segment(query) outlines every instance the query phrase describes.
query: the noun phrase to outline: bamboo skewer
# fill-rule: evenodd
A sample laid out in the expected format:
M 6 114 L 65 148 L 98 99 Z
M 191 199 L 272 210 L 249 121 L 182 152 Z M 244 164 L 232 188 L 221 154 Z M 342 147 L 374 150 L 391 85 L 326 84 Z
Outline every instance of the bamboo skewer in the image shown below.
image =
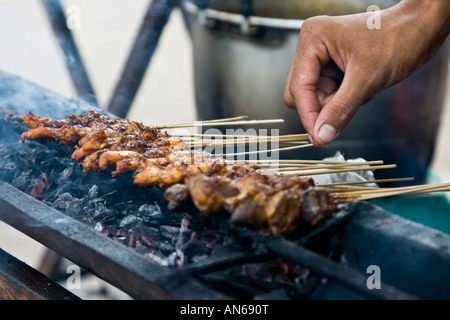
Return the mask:
M 213 146 L 236 145 L 244 145 L 260 143 L 265 143 L 269 142 L 271 143 L 276 142 L 279 144 L 312 144 L 308 141 L 294 140 L 287 141 L 271 139 L 273 140 L 265 139 L 228 139 L 224 140 L 185 140 L 186 143 L 193 146 Z
M 312 160 L 290 159 L 279 159 L 275 161 L 276 163 L 288 165 L 286 164 L 312 164 L 310 165 L 319 164 L 356 164 L 354 165 L 360 164 L 364 164 L 368 162 L 359 162 L 343 161 L 321 160 Z M 275 160 L 259 159 L 261 160 L 245 160 L 239 161 L 239 162 L 247 164 L 269 164 L 275 162 L 273 161 Z M 383 164 L 383 160 L 376 160 L 377 164 Z M 234 161 L 234 160 L 230 160 L 230 162 Z
M 252 151 L 236 153 L 231 153 L 214 155 L 214 156 L 219 157 L 236 156 L 247 155 L 263 153 L 272 152 L 286 151 L 289 150 L 300 149 L 314 146 L 311 144 L 304 144 L 306 145 L 302 145 L 290 147 L 281 148 L 264 150 Z
M 367 167 L 349 168 L 336 169 L 324 170 L 308 171 L 304 172 L 304 170 L 281 173 L 279 174 L 284 174 L 302 176 L 307 176 L 324 174 L 337 173 L 349 172 L 360 171 L 371 171 L 375 170 L 384 169 L 396 168 L 395 164 L 391 165 L 384 165 Z
M 367 188 L 363 190 L 357 190 L 337 191 L 332 193 L 335 198 L 339 199 L 342 203 L 358 200 L 362 201 L 393 196 L 403 195 L 418 194 L 427 194 L 433 192 L 445 192 L 450 191 L 450 183 L 442 183 L 438 184 L 434 184 L 413 186 L 392 188 Z
M 432 184 L 415 186 L 411 186 L 392 188 L 368 188 L 365 190 L 352 191 L 348 191 L 348 193 L 353 193 L 351 192 L 358 193 L 359 195 L 368 194 L 372 194 L 379 193 L 381 194 L 387 192 L 408 192 L 429 191 L 437 189 L 450 188 L 450 183 L 442 183 L 438 184 Z
M 203 138 L 224 138 L 228 139 L 233 138 L 274 138 L 272 139 L 285 137 L 288 138 L 296 138 L 300 140 L 309 140 L 309 135 L 307 134 L 295 134 L 276 136 L 263 136 L 247 135 L 219 134 L 199 134 L 179 133 L 174 133 L 169 135 L 173 136 L 180 137 Z
M 379 165 L 383 163 L 380 161 L 367 161 L 369 162 L 359 163 L 354 163 L 348 162 L 336 164 L 321 164 L 317 165 L 299 164 L 281 164 L 281 166 L 286 168 L 283 168 L 284 171 L 289 171 L 289 169 L 296 170 L 294 171 L 305 170 L 316 170 L 318 169 L 323 170 L 328 169 L 351 168 L 363 168 L 368 167 L 374 165 Z M 267 166 L 269 165 L 262 165 L 262 167 Z
M 291 136 L 293 135 L 285 136 L 239 136 L 229 135 L 231 136 L 223 135 L 224 136 L 217 135 L 217 137 L 221 139 L 196 139 L 192 136 L 187 135 L 188 139 L 184 138 L 182 139 L 189 145 L 195 147 L 217 146 L 230 145 L 247 145 L 253 143 L 269 143 L 277 142 L 280 144 L 310 144 L 309 139 L 306 139 L 299 136 Z
M 296 144 L 295 146 L 268 150 L 254 151 L 231 154 L 226 154 L 227 156 L 232 155 L 243 155 L 256 154 L 269 151 L 271 152 L 298 149 L 303 147 L 312 146 L 308 134 L 297 134 L 277 136 L 262 136 L 240 135 L 201 134 L 172 133 L 171 136 L 184 138 L 186 145 L 191 148 L 202 147 L 210 147 L 234 144 L 244 144 L 268 142 L 274 142 Z M 280 123 L 284 122 L 284 119 L 255 120 L 243 120 L 247 116 L 241 116 L 239 117 L 220 119 L 186 123 L 155 126 L 153 128 L 163 129 L 164 128 L 176 128 L 191 127 L 199 125 L 216 126 L 267 124 Z M 216 140 L 211 140 L 212 137 Z M 196 138 L 203 138 L 201 139 L 194 139 Z M 215 139 L 220 138 L 219 141 Z M 224 156 L 222 153 L 220 156 Z
M 348 190 L 350 186 L 351 187 L 357 185 L 377 183 L 401 182 L 409 181 L 413 181 L 415 179 L 411 177 L 407 177 L 409 178 L 402 178 L 380 179 L 371 180 L 359 181 L 355 181 L 339 182 L 322 184 L 320 183 L 316 183 L 316 186 L 323 187 L 340 187 L 344 188 Z M 360 186 L 356 188 L 363 189 L 369 188 Z
M 240 116 L 228 118 L 217 119 L 213 120 L 206 120 L 200 122 L 204 123 L 209 123 L 224 122 L 235 121 L 247 119 L 249 117 L 244 115 L 245 116 Z
M 386 190 L 385 192 L 381 193 L 373 193 L 361 195 L 356 197 L 355 200 L 370 200 L 380 198 L 384 198 L 394 196 L 413 194 L 428 194 L 431 192 L 439 192 L 450 191 L 450 186 L 446 187 L 448 188 L 431 189 L 427 186 L 422 187 L 424 188 L 420 188 L 413 190 Z
M 236 140 L 214 141 L 208 141 L 202 140 L 204 141 L 189 141 L 187 142 L 188 146 L 195 148 L 196 147 L 210 147 L 233 146 L 233 145 L 240 146 L 252 144 L 268 142 L 273 142 L 269 140 Z M 278 144 L 286 144 L 305 145 L 310 144 L 310 142 L 302 141 L 291 141 L 287 142 L 282 142 Z
M 183 133 L 179 134 L 173 134 L 174 137 L 183 137 L 187 145 L 192 148 L 199 147 L 206 147 L 221 146 L 233 144 L 245 144 L 277 141 L 279 143 L 293 143 L 297 144 L 293 146 L 261 150 L 219 154 L 212 155 L 215 157 L 224 157 L 250 155 L 271 152 L 278 152 L 305 148 L 314 146 L 310 142 L 310 138 L 308 134 L 297 134 L 277 136 L 226 135 L 216 134 L 190 134 Z M 381 166 L 370 166 L 373 164 L 378 164 L 382 163 L 381 161 L 371 162 L 364 162 L 320 161 L 307 161 L 285 160 L 281 162 L 281 167 L 275 171 L 279 174 L 289 174 L 301 176 L 323 174 L 357 171 L 365 171 L 392 168 L 396 167 L 395 165 Z M 262 120 L 241 120 L 245 117 L 237 117 L 223 119 L 204 121 L 198 123 L 212 126 L 217 125 L 228 125 L 274 123 L 278 123 L 283 121 L 282 119 Z M 164 127 L 178 128 L 195 125 L 197 123 L 181 123 L 183 124 L 165 125 Z M 259 162 L 247 162 L 256 165 L 261 164 L 263 168 L 269 162 L 271 167 L 273 162 L 257 161 Z M 279 162 L 276 166 L 280 166 Z
M 200 126 L 224 126 L 247 125 L 252 125 L 269 124 L 282 123 L 285 121 L 282 119 L 272 119 L 268 120 L 249 120 L 227 121 L 219 120 L 203 121 L 175 124 L 151 126 L 152 129 L 161 129 L 182 128 Z
M 254 166 L 262 169 L 269 168 L 265 170 L 276 170 L 289 171 L 312 170 L 319 170 L 345 168 L 357 168 L 366 167 L 372 165 L 377 165 L 382 164 L 382 162 L 375 161 L 372 162 L 368 162 L 364 164 L 360 164 L 359 166 L 355 165 L 341 164 L 332 164 L 328 165 L 326 164 L 322 165 L 320 164 L 316 165 L 310 164 L 277 164 L 276 162 L 271 164 L 270 163 L 262 164 L 254 164 Z
M 208 120 L 193 122 L 182 123 L 172 124 L 161 125 L 151 126 L 154 128 L 171 128 L 190 127 L 194 126 L 197 124 L 206 124 L 227 122 L 245 120 L 243 119 L 249 118 L 246 116 L 237 116 L 239 117 L 226 118 L 210 120 Z
M 174 133 L 170 136 L 182 138 L 189 148 L 237 145 L 247 145 L 251 143 L 267 143 L 277 142 L 282 145 L 286 144 L 292 146 L 270 149 L 212 155 L 216 157 L 224 157 L 248 155 L 291 150 L 312 147 L 309 134 L 299 134 L 276 136 L 262 136 L 223 134 L 196 134 Z M 356 162 L 348 161 L 304 160 L 230 160 L 226 159 L 227 163 L 243 163 L 253 165 L 270 171 L 272 166 L 277 166 L 276 173 L 282 175 L 311 176 L 323 174 L 378 170 L 383 169 L 396 168 L 396 165 L 383 165 L 383 161 Z M 331 188 L 331 193 L 338 201 L 343 203 L 358 200 L 368 200 L 399 195 L 416 194 L 427 194 L 433 192 L 439 192 L 450 191 L 450 183 L 390 188 L 368 187 L 360 185 L 375 183 L 410 181 L 414 178 L 399 178 L 395 179 L 384 179 L 360 181 L 342 182 L 323 184 L 319 183 L 315 186 Z M 227 126 L 283 123 L 283 119 L 257 120 L 245 120 L 245 116 L 177 124 L 171 124 L 151 127 L 157 129 L 169 129 L 202 126 Z

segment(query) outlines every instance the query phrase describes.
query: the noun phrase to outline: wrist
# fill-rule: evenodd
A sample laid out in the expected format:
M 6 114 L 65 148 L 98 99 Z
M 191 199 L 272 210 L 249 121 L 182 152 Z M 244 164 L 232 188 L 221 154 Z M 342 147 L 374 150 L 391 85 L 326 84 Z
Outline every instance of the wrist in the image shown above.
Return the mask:
M 406 55 L 415 56 L 418 60 L 414 62 L 416 69 L 420 68 L 429 61 L 446 39 L 450 32 L 450 0 L 402 0 L 395 6 L 386 10 L 386 17 L 389 22 L 388 24 L 395 27 L 390 29 L 393 32 L 397 31 L 397 36 L 393 38 L 403 43 L 405 47 L 413 51 L 406 52 L 402 52 Z M 414 46 L 410 47 L 413 42 Z M 408 41 L 411 44 L 407 45 Z
M 419 32 L 424 36 L 430 35 L 430 38 L 436 37 L 445 39 L 448 35 L 450 31 L 450 1 L 446 0 L 402 0 L 396 7 L 402 15 L 410 17 L 416 26 L 424 28 Z

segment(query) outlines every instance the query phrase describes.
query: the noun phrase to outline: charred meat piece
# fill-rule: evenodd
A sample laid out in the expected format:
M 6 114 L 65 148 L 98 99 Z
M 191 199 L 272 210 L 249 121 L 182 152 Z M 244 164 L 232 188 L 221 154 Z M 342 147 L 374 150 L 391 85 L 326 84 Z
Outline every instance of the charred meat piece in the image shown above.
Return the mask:
M 22 118 L 25 124 L 30 128 L 46 127 L 59 128 L 67 124 L 67 121 L 61 120 L 55 120 L 48 118 L 42 117 L 38 117 L 35 115 L 31 113 L 28 114 Z
M 206 215 L 223 210 L 227 204 L 225 202 L 226 200 L 239 195 L 239 190 L 231 179 L 219 176 L 213 177 L 209 177 L 204 174 L 195 174 L 186 179 L 186 185 L 193 202 L 197 209 L 205 215 Z
M 330 217 L 337 209 L 336 201 L 332 197 L 326 189 L 314 188 L 307 191 L 303 193 L 301 200 L 303 205 L 302 220 L 308 224 L 313 226 L 326 219 Z
M 22 141 L 28 140 L 47 139 L 51 139 L 62 143 L 68 145 L 72 145 L 79 141 L 81 137 L 85 135 L 87 130 L 83 128 L 75 126 L 69 126 L 65 125 L 59 128 L 39 127 L 30 130 L 23 133 L 21 137 Z
M 181 204 L 188 200 L 189 196 L 189 191 L 188 187 L 184 184 L 175 184 L 166 189 L 164 194 L 165 198 L 168 202 L 168 206 L 169 210 L 173 210 L 174 209 Z

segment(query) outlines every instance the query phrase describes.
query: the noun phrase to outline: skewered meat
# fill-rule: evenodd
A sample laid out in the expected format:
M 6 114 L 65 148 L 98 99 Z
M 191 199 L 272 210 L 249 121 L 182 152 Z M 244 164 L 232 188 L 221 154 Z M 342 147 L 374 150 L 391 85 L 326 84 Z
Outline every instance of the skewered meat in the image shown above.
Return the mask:
M 64 121 L 50 119 L 29 114 L 23 118 L 25 124 L 32 129 L 22 134 L 22 140 L 51 139 L 67 144 L 78 144 L 72 155 L 72 159 L 82 163 L 85 172 L 92 172 L 114 168 L 113 176 L 130 171 L 135 173 L 134 182 L 141 186 L 157 185 L 161 187 L 166 187 L 182 181 L 189 174 L 200 173 L 211 175 L 217 175 L 232 176 L 241 175 L 254 170 L 251 166 L 226 165 L 224 160 L 219 158 L 215 159 L 202 154 L 194 154 L 189 150 L 185 150 L 182 139 L 172 138 L 166 133 L 129 120 L 113 120 L 90 110 L 84 117 L 76 116 L 70 117 Z
M 320 201 L 307 205 L 308 213 L 303 221 L 303 198 L 307 190 L 313 190 L 314 181 L 310 178 L 301 178 L 286 176 L 266 175 L 254 172 L 247 175 L 233 179 L 221 176 L 214 176 L 210 177 L 201 174 L 190 176 L 186 179 L 186 189 L 174 185 L 166 190 L 168 201 L 177 201 L 180 196 L 188 191 L 195 205 L 203 214 L 208 215 L 217 211 L 224 210 L 231 213 L 230 217 L 232 222 L 237 224 L 250 225 L 257 228 L 268 227 L 272 233 L 282 235 L 294 232 L 298 227 L 299 223 L 305 221 L 315 224 L 326 217 L 337 208 L 331 198 L 326 198 L 322 191 L 316 190 L 322 196 Z M 326 208 L 325 212 L 320 211 L 319 204 Z M 182 194 L 177 198 L 177 192 Z
M 29 114 L 22 118 L 30 130 L 22 134 L 22 140 L 51 139 L 67 145 L 76 145 L 71 159 L 81 163 L 85 172 L 93 172 L 111 169 L 113 176 L 132 171 L 135 184 L 143 186 L 158 186 L 166 189 L 165 194 L 170 210 L 190 198 L 198 210 L 205 215 L 221 212 L 228 213 L 232 222 L 257 228 L 268 228 L 273 234 L 287 235 L 297 230 L 301 223 L 316 224 L 336 211 L 336 205 L 332 197 L 326 190 L 314 188 L 313 179 L 287 175 L 281 176 L 274 173 L 260 170 L 253 166 L 226 163 L 225 159 L 215 157 L 210 154 L 190 151 L 181 139 L 170 137 L 168 133 L 130 120 L 114 120 L 91 110 L 83 116 L 75 115 L 63 120 L 55 120 Z

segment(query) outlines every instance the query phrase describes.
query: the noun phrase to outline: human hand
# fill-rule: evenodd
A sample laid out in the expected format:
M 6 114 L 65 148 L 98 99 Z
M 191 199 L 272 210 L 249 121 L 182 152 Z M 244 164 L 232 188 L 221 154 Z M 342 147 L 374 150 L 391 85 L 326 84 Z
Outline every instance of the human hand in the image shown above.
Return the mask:
M 409 76 L 429 61 L 434 53 L 444 42 L 450 31 L 450 0 L 403 0 L 399 4 L 380 12 L 381 29 L 368 29 L 367 22 L 372 13 L 364 13 L 352 15 L 331 17 L 325 16 L 314 17 L 306 20 L 301 29 L 297 50 L 285 87 L 284 101 L 287 106 L 297 109 L 304 127 L 316 146 L 322 146 L 330 143 L 340 134 L 357 111 L 359 107 L 376 95 Z

